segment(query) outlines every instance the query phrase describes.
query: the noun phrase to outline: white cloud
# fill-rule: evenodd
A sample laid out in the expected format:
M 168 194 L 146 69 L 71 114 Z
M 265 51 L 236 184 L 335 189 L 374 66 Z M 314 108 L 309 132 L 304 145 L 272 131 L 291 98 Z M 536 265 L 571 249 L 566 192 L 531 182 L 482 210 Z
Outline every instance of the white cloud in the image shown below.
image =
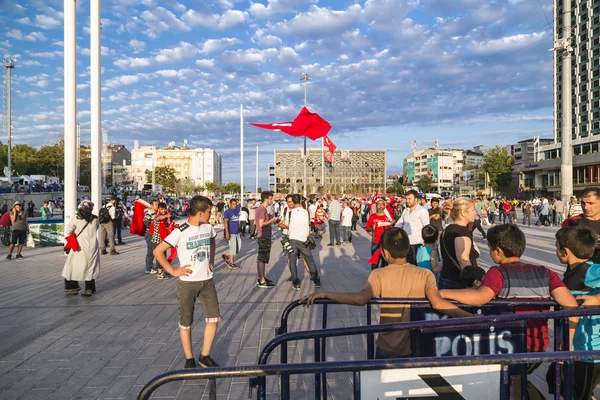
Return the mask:
M 45 65 L 41 63 L 41 62 L 33 60 L 26 60 L 22 61 L 19 61 L 19 66 L 22 67 L 35 67 L 41 66 Z
M 29 17 L 22 17 L 24 18 L 20 18 L 16 19 L 16 23 L 17 22 L 21 24 L 31 25 L 32 23 Z
M 191 29 L 186 23 L 179 19 L 170 11 L 162 7 L 157 7 L 156 9 L 143 11 L 140 16 L 147 28 L 144 33 L 151 38 L 157 38 L 162 32 L 174 30 L 176 31 L 187 32 L 191 31 Z
M 535 32 L 530 34 L 520 34 L 484 41 L 474 41 L 469 45 L 469 49 L 474 53 L 479 54 L 489 54 L 496 53 L 500 51 L 511 51 L 528 46 L 549 36 L 549 32 Z
M 204 27 L 222 30 L 231 28 L 242 23 L 247 19 L 248 15 L 247 13 L 239 10 L 228 10 L 221 15 L 217 14 L 202 14 L 194 10 L 189 10 L 183 15 L 182 19 L 191 26 L 202 26 Z
M 6 37 L 10 38 L 12 39 L 21 40 L 23 39 L 23 35 L 21 31 L 17 29 L 13 29 L 5 33 Z
M 135 75 L 124 75 L 113 78 L 106 81 L 105 82 L 104 86 L 110 89 L 134 84 L 144 79 L 148 79 L 150 76 L 146 74 L 139 73 Z
M 47 15 L 37 15 L 34 19 L 33 25 L 43 29 L 52 29 L 61 27 L 63 23 L 63 21 L 51 16 Z
M 30 33 L 24 37 L 25 40 L 32 41 L 43 41 L 47 40 L 46 36 L 43 33 L 39 32 L 32 32 Z
M 238 44 L 242 43 L 242 41 L 236 38 L 222 38 L 220 39 L 209 39 L 204 42 L 201 47 L 200 52 L 205 53 L 209 53 L 216 52 L 228 47 Z
M 173 48 L 160 50 L 156 56 L 147 58 L 133 58 L 129 57 L 115 61 L 114 64 L 115 65 L 122 69 L 129 69 L 146 67 L 161 63 L 168 63 L 170 64 L 179 62 L 187 58 L 194 58 L 199 52 L 198 48 L 187 42 L 180 42 L 178 46 Z
M 133 39 L 129 42 L 129 46 L 135 50 L 137 52 L 141 51 L 145 49 L 145 42 L 139 40 Z
M 318 3 L 318 0 L 268 0 L 267 6 L 260 3 L 254 3 L 248 8 L 248 12 L 253 16 L 258 18 L 267 19 L 277 15 L 275 14 L 290 12 L 297 10 L 302 4 L 314 4 Z

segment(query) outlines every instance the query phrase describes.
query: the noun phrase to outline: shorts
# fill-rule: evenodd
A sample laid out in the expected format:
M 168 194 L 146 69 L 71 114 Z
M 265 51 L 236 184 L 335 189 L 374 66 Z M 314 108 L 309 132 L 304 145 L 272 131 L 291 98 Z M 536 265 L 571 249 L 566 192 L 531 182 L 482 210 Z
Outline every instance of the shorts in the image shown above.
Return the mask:
M 271 250 L 271 246 L 272 242 L 270 237 L 259 237 L 258 240 L 258 253 L 257 257 L 258 261 L 264 262 L 265 263 L 269 263 L 270 254 Z
M 206 317 L 206 322 L 216 322 L 220 321 L 220 315 L 217 295 L 213 279 L 202 281 L 183 281 L 179 280 L 178 285 L 179 313 L 179 328 L 190 329 L 193 323 L 193 317 L 196 298 L 198 298 Z
M 12 242 L 10 242 L 14 245 L 19 244 L 24 245 L 26 241 L 27 235 L 27 231 L 25 230 L 13 230 L 12 235 Z
M 237 234 L 230 234 L 230 238 L 228 242 L 228 245 L 229 253 L 234 256 L 238 254 L 241 248 L 241 237 L 239 233 Z

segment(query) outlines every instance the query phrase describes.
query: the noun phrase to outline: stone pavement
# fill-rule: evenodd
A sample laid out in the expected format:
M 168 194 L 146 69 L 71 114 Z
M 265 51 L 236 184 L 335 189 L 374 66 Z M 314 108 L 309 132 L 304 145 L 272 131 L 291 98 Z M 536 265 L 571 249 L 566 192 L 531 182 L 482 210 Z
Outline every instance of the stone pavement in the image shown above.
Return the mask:
M 64 262 L 61 249 L 54 247 L 24 249 L 25 260 L 0 261 L 0 329 L 3 339 L 0 343 L 0 399 L 135 399 L 143 385 L 156 375 L 183 367 L 184 361 L 177 328 L 178 315 L 175 279 L 159 281 L 155 275 L 144 275 L 145 243 L 142 238 L 126 236 L 127 245 L 117 247 L 120 256 L 103 256 L 97 294 L 90 298 L 65 296 L 60 275 Z M 256 286 L 256 243 L 246 237 L 238 260 L 241 270 L 231 271 L 219 260 L 226 244 L 219 229 L 215 276 L 222 317 L 211 356 L 222 366 L 255 365 L 262 347 L 273 338 L 282 309 L 292 301 L 315 290 L 303 268 L 298 268 L 303 290 L 292 291 L 288 272 L 278 240 L 274 242 L 267 275 L 278 284 L 275 289 L 261 289 Z M 314 253 L 322 278 L 322 290 L 359 291 L 368 278 L 369 236 L 360 226 L 351 245 L 327 247 L 325 238 Z M 556 263 L 553 247 L 555 228 L 524 228 L 529 240 L 524 261 L 543 263 L 562 273 L 563 268 Z M 362 336 L 328 339 L 327 360 L 360 360 L 366 357 L 366 339 Z M 153 398 L 194 399 L 206 398 L 205 384 L 199 380 L 167 384 L 158 390 Z M 340 305 L 329 308 L 328 327 L 365 325 L 365 308 Z M 301 308 L 292 313 L 289 331 L 320 328 L 320 307 L 309 309 Z M 248 379 L 218 380 L 219 399 L 245 399 L 248 395 Z M 351 374 L 328 374 L 330 399 L 351 399 Z M 314 398 L 313 376 L 292 376 L 291 392 L 294 399 Z M 289 362 L 311 361 L 313 356 L 311 341 L 289 344 Z M 200 306 L 196 309 L 193 333 L 193 349 L 196 354 L 201 348 L 204 319 Z M 490 263 L 486 245 L 478 232 L 476 241 L 483 252 L 481 266 L 488 267 Z M 277 378 L 268 378 L 269 398 L 278 398 Z M 546 387 L 541 381 L 547 367 L 541 367 L 535 380 L 539 387 Z M 279 362 L 276 351 L 270 361 Z

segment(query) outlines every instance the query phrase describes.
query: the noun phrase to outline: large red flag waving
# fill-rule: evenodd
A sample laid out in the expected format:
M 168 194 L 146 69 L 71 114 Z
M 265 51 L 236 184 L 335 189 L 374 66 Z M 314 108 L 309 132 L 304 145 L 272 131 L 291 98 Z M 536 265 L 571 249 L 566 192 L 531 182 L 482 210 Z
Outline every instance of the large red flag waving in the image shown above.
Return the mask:
M 312 113 L 304 106 L 294 121 L 290 122 L 284 122 L 265 124 L 249 123 L 252 125 L 260 128 L 283 132 L 295 137 L 305 136 L 313 140 L 326 136 L 331 128 L 330 124 L 316 113 Z
M 141 236 L 143 237 L 145 234 L 146 228 L 143 223 L 144 213 L 145 209 L 150 208 L 150 204 L 143 200 L 139 199 L 134 202 L 134 206 L 133 215 L 130 226 L 130 233 L 134 235 Z

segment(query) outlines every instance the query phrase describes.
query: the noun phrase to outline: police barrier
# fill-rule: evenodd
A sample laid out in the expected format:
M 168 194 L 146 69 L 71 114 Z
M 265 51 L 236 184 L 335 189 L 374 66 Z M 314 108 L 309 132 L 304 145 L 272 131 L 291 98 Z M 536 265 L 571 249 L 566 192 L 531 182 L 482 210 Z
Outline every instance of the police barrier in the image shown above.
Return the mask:
M 577 351 L 575 352 L 562 352 L 534 353 L 507 355 L 491 355 L 475 357 L 447 357 L 435 359 L 429 358 L 422 358 L 356 361 L 290 364 L 280 364 L 253 366 L 227 367 L 174 371 L 159 375 L 148 382 L 142 389 L 138 395 L 137 400 L 148 400 L 159 387 L 170 382 L 185 380 L 195 380 L 208 379 L 210 383 L 220 378 L 258 377 L 275 376 L 284 373 L 290 375 L 311 374 L 326 371 L 331 373 L 342 372 L 353 372 L 353 400 L 369 400 L 361 396 L 362 373 L 370 371 L 387 371 L 397 369 L 407 372 L 409 368 L 422 368 L 462 366 L 500 365 L 499 398 L 503 400 L 510 398 L 509 387 L 508 366 L 512 364 L 522 364 L 552 362 L 573 362 L 583 358 L 596 360 L 600 360 L 600 351 Z M 208 398 L 212 400 L 217 400 L 216 384 L 210 384 Z M 266 396 L 259 391 L 257 400 L 265 400 Z M 253 397 L 250 387 L 249 399 Z
M 384 299 L 372 299 L 366 306 L 366 326 L 372 325 L 372 305 L 410 305 L 411 315 L 411 321 L 423 321 L 433 319 L 448 318 L 432 309 L 428 299 L 417 299 L 388 298 Z M 539 307 L 545 309 L 559 306 L 556 302 L 549 300 L 496 299 L 483 306 L 475 307 L 462 305 L 456 301 L 452 302 L 476 314 L 492 315 L 513 314 L 515 307 Z M 464 333 L 464 328 L 444 328 L 450 330 L 447 335 L 437 335 L 433 332 L 429 332 L 427 326 L 421 331 L 411 331 L 412 349 L 422 349 L 435 348 L 436 340 L 442 344 L 447 344 L 448 339 L 452 341 Z M 292 311 L 303 304 L 297 300 L 292 302 L 283 310 L 280 320 L 280 327 L 276 329 L 276 335 L 280 335 L 288 332 L 288 320 Z M 519 340 L 524 338 L 523 331 L 518 322 L 513 322 L 511 336 L 512 352 L 517 353 L 524 348 L 523 342 Z M 315 375 L 315 388 L 318 392 L 317 399 L 327 398 L 326 372 Z M 316 363 L 326 359 L 326 339 L 314 339 L 314 359 Z M 321 329 L 327 329 L 327 321 L 328 305 L 339 304 L 327 299 L 317 299 L 314 304 L 322 305 L 322 318 Z M 367 359 L 374 359 L 375 347 L 374 333 L 367 333 Z M 289 399 L 289 377 L 284 373 L 280 377 L 281 383 L 282 399 Z M 287 364 L 287 345 L 283 345 L 280 350 L 280 363 Z M 555 323 L 555 348 L 560 348 L 559 321 Z M 435 356 L 430 351 L 419 355 L 426 355 Z M 464 352 L 456 355 L 470 355 Z M 487 351 L 491 350 L 488 342 Z M 490 326 L 485 327 L 489 332 Z M 527 384 L 525 378 L 523 385 Z M 452 329 L 454 334 L 451 339 Z M 466 351 L 466 340 L 464 345 Z

